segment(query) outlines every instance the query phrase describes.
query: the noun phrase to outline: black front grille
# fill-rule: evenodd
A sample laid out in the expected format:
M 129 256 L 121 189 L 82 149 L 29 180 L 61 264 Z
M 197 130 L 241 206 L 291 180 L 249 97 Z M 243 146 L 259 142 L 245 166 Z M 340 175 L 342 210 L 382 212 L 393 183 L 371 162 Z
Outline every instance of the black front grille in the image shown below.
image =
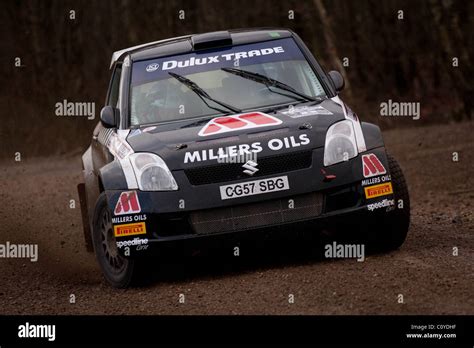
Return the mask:
M 243 173 L 242 163 L 223 163 L 215 165 L 189 169 L 185 169 L 185 174 L 192 185 L 200 185 L 224 182 L 250 178 L 247 174 Z M 302 169 L 309 168 L 312 163 L 312 151 L 301 151 L 257 159 L 259 171 L 255 173 L 252 177 L 256 177 L 270 175 Z
M 194 230 L 197 234 L 204 235 L 222 232 L 239 231 L 263 227 L 278 225 L 285 223 L 308 219 L 316 217 L 320 215 L 322 211 L 323 194 L 319 193 L 310 193 L 307 194 L 284 198 L 235 206 L 204 210 L 191 213 L 190 218 L 191 224 Z

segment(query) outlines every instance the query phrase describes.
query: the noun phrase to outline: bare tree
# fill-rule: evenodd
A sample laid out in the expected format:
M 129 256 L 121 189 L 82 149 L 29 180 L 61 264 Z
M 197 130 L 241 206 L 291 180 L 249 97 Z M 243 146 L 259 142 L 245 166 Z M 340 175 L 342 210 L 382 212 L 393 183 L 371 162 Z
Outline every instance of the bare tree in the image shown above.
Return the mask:
M 323 31 L 327 47 L 326 48 L 331 60 L 336 66 L 344 78 L 348 97 L 351 98 L 350 83 L 347 74 L 337 50 L 335 43 L 336 39 L 334 33 L 332 29 L 331 20 L 328 15 L 325 7 L 322 0 L 312 0 L 318 12 L 322 22 L 324 29 Z

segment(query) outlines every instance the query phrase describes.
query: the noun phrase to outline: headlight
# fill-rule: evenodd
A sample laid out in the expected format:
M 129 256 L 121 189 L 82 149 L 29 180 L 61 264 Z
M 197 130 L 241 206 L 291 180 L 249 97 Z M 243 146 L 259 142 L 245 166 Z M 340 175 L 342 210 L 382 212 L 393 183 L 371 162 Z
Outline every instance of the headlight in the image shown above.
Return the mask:
M 150 153 L 134 153 L 129 157 L 137 179 L 139 189 L 143 191 L 168 191 L 177 190 L 178 186 L 172 174 L 164 161 L 157 155 Z
M 337 163 L 348 160 L 358 155 L 353 126 L 351 120 L 344 120 L 333 125 L 329 128 L 326 135 L 324 157 L 324 166 L 328 166 Z

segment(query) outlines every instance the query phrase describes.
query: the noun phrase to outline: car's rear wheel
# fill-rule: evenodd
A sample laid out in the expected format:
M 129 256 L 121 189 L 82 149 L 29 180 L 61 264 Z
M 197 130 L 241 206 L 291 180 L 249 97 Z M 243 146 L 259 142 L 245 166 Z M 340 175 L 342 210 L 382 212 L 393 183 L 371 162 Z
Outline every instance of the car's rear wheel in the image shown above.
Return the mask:
M 404 242 L 408 233 L 410 221 L 410 203 L 407 185 L 401 168 L 393 156 L 387 153 L 387 158 L 390 172 L 394 195 L 394 210 L 389 212 L 378 220 L 371 235 L 370 242 L 372 249 L 376 251 L 388 251 L 398 249 Z
M 143 276 L 141 265 L 139 261 L 131 258 L 127 258 L 121 255 L 117 247 L 112 224 L 111 216 L 111 212 L 107 204 L 107 198 L 104 192 L 98 198 L 95 208 L 93 219 L 92 238 L 96 257 L 104 276 L 108 283 L 117 288 L 124 288 L 135 284 L 141 281 Z

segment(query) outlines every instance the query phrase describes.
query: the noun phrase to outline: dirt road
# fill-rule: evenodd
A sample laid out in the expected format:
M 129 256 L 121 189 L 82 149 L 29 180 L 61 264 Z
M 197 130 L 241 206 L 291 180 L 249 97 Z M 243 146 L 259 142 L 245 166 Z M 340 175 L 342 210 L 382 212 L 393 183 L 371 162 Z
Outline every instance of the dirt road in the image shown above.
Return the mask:
M 38 263 L 23 259 L 0 259 L 0 314 L 474 314 L 474 184 L 472 176 L 474 172 L 474 123 L 451 124 L 384 132 L 387 147 L 403 167 L 409 186 L 412 202 L 412 222 L 408 239 L 400 250 L 388 254 L 370 255 L 362 262 L 351 260 L 321 260 L 294 249 L 286 254 L 270 251 L 251 257 L 229 258 L 217 255 L 213 258 L 196 258 L 158 267 L 151 285 L 140 289 L 114 290 L 103 281 L 93 255 L 86 252 L 83 246 L 79 205 L 71 210 L 70 199 L 77 199 L 76 184 L 80 179 L 79 155 L 57 158 L 25 158 L 20 162 L 1 162 L 0 179 L 0 243 L 36 243 L 40 246 Z M 452 162 L 453 152 L 459 152 L 459 162 Z M 179 303 L 179 294 L 185 294 L 185 303 Z M 294 304 L 288 301 L 290 294 L 294 295 Z M 453 255 L 454 247 L 458 248 L 458 256 Z M 397 303 L 401 293 L 404 303 Z M 76 303 L 70 303 L 72 293 Z

